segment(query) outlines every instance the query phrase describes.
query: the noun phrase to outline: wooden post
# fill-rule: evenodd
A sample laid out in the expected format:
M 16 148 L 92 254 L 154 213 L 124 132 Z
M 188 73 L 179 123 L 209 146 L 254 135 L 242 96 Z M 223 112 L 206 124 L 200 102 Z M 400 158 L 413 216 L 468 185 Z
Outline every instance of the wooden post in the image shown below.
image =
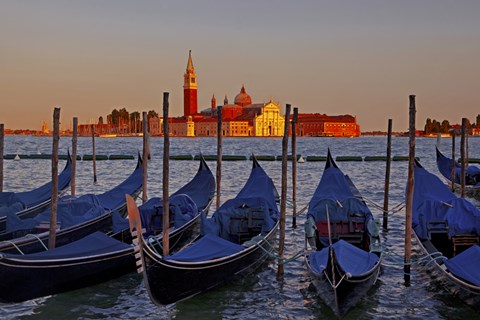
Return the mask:
M 465 137 L 465 167 L 467 170 L 469 163 L 469 130 L 466 126 Z
M 297 162 L 296 153 L 297 155 L 296 146 L 296 125 L 298 121 L 298 108 L 294 106 L 293 110 L 292 129 L 291 141 L 292 155 L 292 201 L 293 205 L 292 222 L 292 228 L 296 228 L 296 180 L 297 166 Z
M 72 166 L 71 171 L 72 169 L 71 184 L 71 195 L 74 196 L 76 192 L 76 169 L 77 153 L 78 131 L 78 118 L 74 116 L 73 120 L 73 124 L 72 143 Z
M 441 142 L 441 133 L 437 133 L 437 140 L 436 144 L 437 148 L 440 148 Z
M 466 167 L 465 156 L 465 143 L 466 123 L 467 118 L 462 118 L 462 122 L 461 141 L 460 151 L 461 161 L 461 172 L 460 177 L 461 193 L 461 197 L 464 198 L 465 196 L 465 171 Z
M 221 176 L 222 154 L 222 139 L 223 135 L 222 124 L 222 106 L 218 106 L 217 109 L 217 157 L 216 180 L 217 184 L 216 197 L 216 206 L 217 210 L 220 206 L 221 198 Z
M 284 134 L 282 142 L 282 164 L 281 193 L 280 216 L 280 224 L 279 247 L 279 258 L 282 259 L 284 255 L 285 239 L 286 210 L 287 183 L 287 171 L 288 149 L 288 136 L 290 124 L 289 122 L 290 118 L 290 111 L 291 105 L 286 103 L 285 123 L 284 130 Z M 284 272 L 283 263 L 279 262 L 277 276 L 283 276 Z
M 3 167 L 4 155 L 4 123 L 0 124 L 0 192 L 3 192 L 3 178 L 4 174 L 3 171 L 4 165 Z
M 451 180 L 451 191 L 454 192 L 455 192 L 455 177 L 456 173 L 455 168 L 456 168 L 455 151 L 455 132 L 456 131 L 452 130 L 452 161 Z
M 162 197 L 163 205 L 163 235 L 162 239 L 163 245 L 163 256 L 168 256 L 169 252 L 169 228 L 170 224 L 169 213 L 169 151 L 169 127 L 168 123 L 169 111 L 169 93 L 164 91 L 163 96 L 163 123 L 164 139 L 163 162 L 163 199 Z
M 52 183 L 51 206 L 50 219 L 49 238 L 48 245 L 49 249 L 55 248 L 56 244 L 57 215 L 58 191 L 58 159 L 59 137 L 59 128 L 60 108 L 54 108 L 53 122 L 54 126 L 53 135 L 52 160 Z
M 148 153 L 148 129 L 147 116 L 147 112 L 143 112 L 143 153 L 142 158 L 143 156 L 142 169 L 142 175 L 143 179 L 142 184 L 142 203 L 146 202 L 148 198 L 147 187 L 147 182 L 148 174 L 147 170 L 148 158 L 149 151 Z
M 385 177 L 384 197 L 383 212 L 383 229 L 386 230 L 388 229 L 388 217 L 389 195 L 389 184 L 390 180 L 391 160 L 391 147 L 392 125 L 392 119 L 389 119 L 388 122 L 387 148 L 386 170 Z
M 94 124 L 91 125 L 92 139 L 92 150 L 93 148 L 92 155 L 93 165 L 94 183 L 98 182 L 97 181 L 96 168 L 96 158 L 95 141 L 95 129 Z
M 406 211 L 405 236 L 405 249 L 404 272 L 404 276 L 407 286 L 409 286 L 410 280 L 410 272 L 411 250 L 412 222 L 413 193 L 414 191 L 414 177 L 415 155 L 415 116 L 416 112 L 415 103 L 415 95 L 410 95 L 409 98 L 410 102 L 409 113 L 409 156 L 408 175 L 407 188 Z

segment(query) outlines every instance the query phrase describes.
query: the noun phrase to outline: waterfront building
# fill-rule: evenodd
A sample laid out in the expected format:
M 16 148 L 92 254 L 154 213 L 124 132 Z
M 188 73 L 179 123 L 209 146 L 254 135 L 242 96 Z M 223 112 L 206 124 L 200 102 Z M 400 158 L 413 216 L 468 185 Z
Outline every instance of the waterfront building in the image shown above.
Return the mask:
M 356 137 L 360 136 L 360 126 L 357 124 L 355 116 L 348 115 L 328 116 L 325 114 L 314 113 L 316 114 L 298 114 L 298 123 L 296 127 L 296 132 L 297 136 L 313 136 L 336 137 Z

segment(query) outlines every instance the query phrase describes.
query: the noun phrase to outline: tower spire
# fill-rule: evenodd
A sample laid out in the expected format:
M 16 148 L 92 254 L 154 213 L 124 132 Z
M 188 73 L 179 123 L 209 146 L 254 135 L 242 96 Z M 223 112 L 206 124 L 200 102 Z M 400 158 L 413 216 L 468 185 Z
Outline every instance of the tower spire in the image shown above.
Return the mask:
M 194 68 L 192 59 L 191 54 L 191 50 L 189 50 L 189 56 L 187 64 L 187 68 L 186 69 L 187 73 L 194 73 Z

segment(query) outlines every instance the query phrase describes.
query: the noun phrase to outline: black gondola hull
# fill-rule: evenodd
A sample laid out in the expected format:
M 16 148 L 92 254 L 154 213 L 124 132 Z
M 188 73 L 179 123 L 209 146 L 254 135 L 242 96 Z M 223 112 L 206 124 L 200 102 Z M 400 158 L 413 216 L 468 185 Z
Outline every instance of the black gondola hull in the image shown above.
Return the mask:
M 259 247 L 255 246 L 247 249 L 238 254 L 222 259 L 213 260 L 203 263 L 179 263 L 174 261 L 162 259 L 148 248 L 144 248 L 143 254 L 144 260 L 144 279 L 152 301 L 158 305 L 168 305 L 201 293 L 248 274 L 260 266 L 269 256 L 269 255 Z M 268 243 L 274 244 L 278 222 L 274 230 L 267 237 Z M 269 246 L 264 242 L 259 244 L 266 248 Z
M 135 270 L 135 260 L 133 248 L 125 250 L 114 252 L 110 254 L 62 261 L 56 260 L 34 261 L 29 261 L 6 258 L 0 258 L 0 302 L 19 302 L 31 299 L 90 286 L 116 278 Z
M 332 275 L 331 267 L 328 267 L 326 272 L 329 278 L 323 273 L 319 274 L 312 270 L 307 258 L 305 259 L 308 271 L 318 296 L 334 313 L 337 317 L 342 317 L 364 297 L 377 280 L 381 267 L 381 256 L 379 262 L 367 273 L 360 277 L 346 277 L 338 271 L 339 267 L 335 266 L 335 278 L 338 286 L 334 289 L 331 283 Z

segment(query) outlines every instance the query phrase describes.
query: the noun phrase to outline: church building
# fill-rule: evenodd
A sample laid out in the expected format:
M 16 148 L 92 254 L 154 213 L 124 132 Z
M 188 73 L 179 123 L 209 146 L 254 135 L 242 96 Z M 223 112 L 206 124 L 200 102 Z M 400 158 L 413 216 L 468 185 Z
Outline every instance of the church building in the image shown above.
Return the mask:
M 285 118 L 280 112 L 280 103 L 274 101 L 272 97 L 267 102 L 253 103 L 251 97 L 247 92 L 243 84 L 240 91 L 235 97 L 233 103 L 229 103 L 226 95 L 222 105 L 217 105 L 215 95 L 212 96 L 210 107 L 198 112 L 197 87 L 198 82 L 192 59 L 191 51 L 189 51 L 187 66 L 184 75 L 184 117 L 169 118 L 169 126 L 170 134 L 176 136 L 217 136 L 217 119 L 219 107 L 221 106 L 222 128 L 222 136 L 251 137 L 281 137 L 284 133 Z M 360 135 L 360 127 L 356 121 L 356 117 L 350 115 L 328 116 L 324 114 L 313 113 L 315 114 L 299 114 L 298 123 L 296 128 L 298 136 L 321 136 L 344 137 L 356 137 Z

